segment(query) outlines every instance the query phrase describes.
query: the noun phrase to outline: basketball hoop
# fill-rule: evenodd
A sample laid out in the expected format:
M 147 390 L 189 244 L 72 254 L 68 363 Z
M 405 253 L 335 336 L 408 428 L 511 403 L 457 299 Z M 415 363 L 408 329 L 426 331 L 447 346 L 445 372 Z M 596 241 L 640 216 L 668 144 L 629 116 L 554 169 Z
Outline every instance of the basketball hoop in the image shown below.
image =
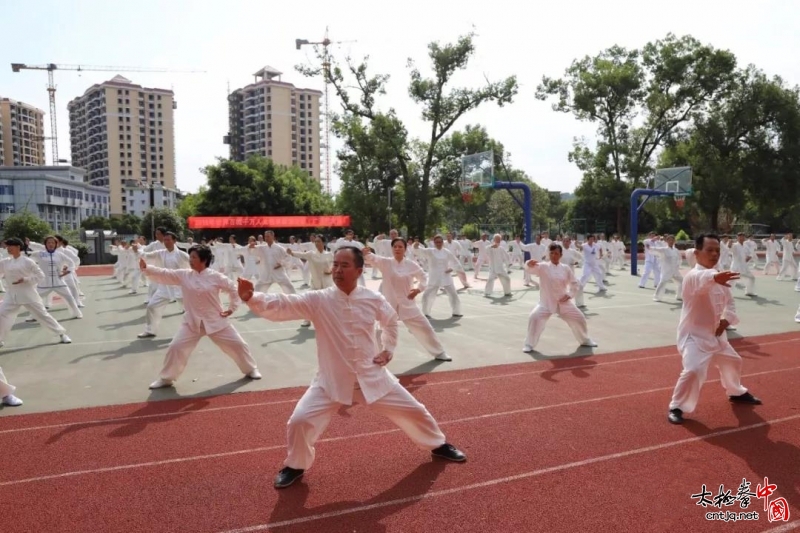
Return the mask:
M 467 183 L 462 183 L 461 187 L 461 193 L 462 199 L 466 204 L 472 201 L 473 191 L 479 187 L 479 183 L 469 182 L 465 182 Z
M 685 195 L 677 194 L 674 197 L 674 201 L 677 208 L 679 209 L 683 209 L 685 205 L 685 201 L 686 197 Z

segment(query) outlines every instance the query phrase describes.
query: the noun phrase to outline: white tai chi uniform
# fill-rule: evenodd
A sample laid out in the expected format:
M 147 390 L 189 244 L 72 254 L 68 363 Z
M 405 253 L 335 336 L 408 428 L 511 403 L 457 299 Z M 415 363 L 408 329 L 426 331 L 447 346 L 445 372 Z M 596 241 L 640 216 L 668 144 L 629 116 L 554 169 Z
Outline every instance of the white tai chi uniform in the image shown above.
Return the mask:
M 312 251 L 303 251 L 293 252 L 295 257 L 306 260 L 310 274 L 310 287 L 314 290 L 324 289 L 333 285 L 331 271 L 332 273 L 333 253 L 326 251 L 320 252 L 315 249 Z
M 684 251 L 684 255 L 689 268 L 694 268 L 697 264 L 695 255 L 696 249 L 694 248 L 689 248 Z
M 65 302 L 75 318 L 82 318 L 82 314 L 64 279 L 66 276 L 62 273 L 65 268 L 70 271 L 74 270 L 75 265 L 66 253 L 57 247 L 52 253 L 45 249 L 41 251 L 36 251 L 31 254 L 31 259 L 35 260 L 45 276 L 38 284 L 38 292 L 41 297 L 45 298 L 52 292 L 58 294 Z
M 535 243 L 523 244 L 519 245 L 521 252 L 526 252 L 530 254 L 530 258 L 539 262 L 544 260 L 548 252 L 542 244 L 539 244 Z M 521 265 L 524 270 L 523 275 L 523 284 L 526 286 L 534 286 L 538 288 L 539 284 L 531 279 L 531 275 L 529 269 L 526 268 L 524 262 Z
M 165 245 L 161 241 L 156 240 L 144 246 L 141 250 L 144 253 L 165 249 Z M 158 284 L 151 280 L 148 285 L 148 295 L 147 299 L 145 303 L 148 303 L 155 293 L 158 288 Z M 138 265 L 135 266 L 138 268 Z
M 368 253 L 364 258 L 366 263 L 380 270 L 382 277 L 381 292 L 391 307 L 410 332 L 431 355 L 443 360 L 449 359 L 446 353 L 430 323 L 414 301 L 408 298 L 409 294 L 415 287 L 421 291 L 426 290 L 427 280 L 427 275 L 417 263 L 405 258 L 399 262 L 393 258 L 383 257 Z M 379 331 L 377 337 L 382 338 Z
M 473 248 L 478 250 L 477 258 L 474 265 L 474 279 L 477 279 L 479 274 L 482 269 L 483 265 L 489 262 L 487 250 L 493 243 L 487 239 L 483 239 L 477 240 L 472 244 Z
M 66 331 L 46 310 L 36 287 L 46 277 L 35 261 L 21 254 L 18 258 L 9 257 L 0 261 L 0 274 L 4 276 L 7 282 L 7 292 L 0 304 L 0 346 L 4 342 L 6 337 L 13 326 L 21 307 L 25 308 L 40 323 L 55 333 L 62 336 L 62 342 L 69 342 Z M 12 284 L 19 280 L 23 280 L 21 284 Z
M 778 241 L 770 239 L 763 239 L 762 242 L 766 250 L 766 256 L 764 270 L 764 275 L 768 275 L 768 271 L 770 267 L 774 267 L 776 275 L 780 270 L 780 259 L 778 255 L 780 248 Z
M 754 270 L 758 269 L 758 244 L 751 238 L 749 238 L 745 241 L 744 246 L 747 251 L 747 256 L 750 258 L 747 262 L 750 267 Z
M 610 244 L 611 252 L 611 262 L 610 269 L 615 267 L 620 270 L 624 270 L 625 256 L 625 244 L 618 239 L 613 239 Z
M 651 272 L 653 273 L 654 279 L 654 284 L 656 287 L 660 283 L 661 271 L 657 258 L 651 251 L 656 245 L 655 240 L 653 239 L 645 239 L 643 242 L 644 246 L 645 264 L 645 269 L 639 284 L 640 289 L 645 287 Z M 638 253 L 632 243 L 631 253 Z
M 534 275 L 540 277 L 540 300 L 529 316 L 527 333 L 523 349 L 526 353 L 533 351 L 538 343 L 547 322 L 552 315 L 556 314 L 568 324 L 578 342 L 584 345 L 595 346 L 588 335 L 588 329 L 585 317 L 575 304 L 572 297 L 577 291 L 579 284 L 571 268 L 563 263 L 556 264 L 548 263 L 539 263 L 533 267 L 525 267 Z M 567 301 L 563 302 L 558 301 L 566 295 L 571 296 Z
M 507 251 L 499 245 L 495 247 L 492 245 L 486 247 L 485 251 L 487 260 L 489 265 L 489 273 L 485 288 L 485 295 L 490 296 L 493 290 L 495 279 L 499 278 L 502 286 L 504 295 L 511 296 L 511 281 L 506 269 L 510 264 L 510 257 Z
M 426 450 L 434 450 L 445 443 L 445 437 L 434 419 L 423 405 L 412 396 L 387 369 L 374 363 L 373 358 L 381 351 L 374 336 L 375 322 L 379 322 L 382 332 L 381 343 L 385 351 L 394 352 L 397 342 L 398 318 L 391 306 L 380 294 L 359 286 L 348 295 L 335 287 L 319 291 L 312 291 L 299 295 L 285 295 L 256 293 L 247 303 L 252 312 L 269 320 L 284 321 L 304 318 L 312 321 L 316 331 L 319 369 L 310 386 L 296 406 L 287 426 L 288 454 L 284 464 L 289 468 L 306 470 L 312 466 L 315 458 L 315 444 L 328 425 L 333 414 L 341 406 L 363 401 L 374 411 L 390 419 L 419 447 Z
M 153 295 L 149 298 L 146 310 L 146 316 L 143 336 L 154 336 L 157 332 L 159 324 L 163 315 L 164 307 L 174 300 L 182 300 L 183 296 L 180 286 L 168 284 L 156 284 L 157 288 Z M 189 255 L 175 246 L 171 252 L 167 248 L 141 254 L 143 259 L 148 263 L 159 268 L 165 268 L 169 270 L 189 269 Z
M 455 266 L 456 273 L 464 288 L 470 287 L 469 282 L 468 284 L 466 273 L 461 259 L 464 254 L 461 244 L 457 241 L 453 240 L 449 241 L 444 239 L 443 247 L 451 252 L 457 259 Z
M 247 253 L 254 256 L 259 260 L 259 278 L 256 286 L 259 291 L 267 292 L 272 284 L 277 283 L 286 294 L 294 294 L 296 291 L 287 274 L 285 267 L 290 258 L 283 247 L 277 243 L 270 245 L 265 243 L 256 245 L 253 247 L 248 247 Z
M 441 249 L 420 247 L 415 250 L 426 258 L 429 266 L 428 273 L 428 283 L 422 295 L 422 308 L 424 316 L 429 316 L 438 293 L 439 289 L 444 289 L 448 297 L 453 316 L 462 316 L 461 303 L 451 275 L 447 270 L 461 268 L 458 258 L 450 251 L 444 247 Z
M 461 253 L 460 258 L 464 266 L 465 270 L 469 270 L 474 269 L 473 258 L 473 248 L 474 246 L 472 241 L 466 238 L 463 238 L 457 241 L 461 247 Z
M 593 244 L 585 243 L 582 246 L 583 260 L 583 272 L 580 280 L 581 288 L 585 289 L 585 287 L 590 277 L 593 277 L 600 292 L 607 291 L 603 281 L 603 269 L 599 257 L 602 253 L 602 249 L 597 243 Z
M 736 311 L 731 289 L 714 282 L 714 276 L 719 272 L 715 269 L 708 269 L 699 264 L 685 276 L 682 295 L 684 300 L 677 332 L 677 347 L 682 356 L 683 369 L 674 390 L 669 409 L 679 409 L 684 413 L 690 413 L 695 410 L 700 394 L 701 388 L 706 379 L 708 367 L 713 359 L 719 371 L 721 384 L 729 396 L 740 396 L 748 391 L 740 382 L 742 359 L 729 343 L 726 330 L 719 336 L 714 335 L 721 319 L 725 319 L 733 326 L 739 322 Z
M 249 374 L 257 368 L 256 362 L 251 355 L 249 347 L 228 319 L 219 315 L 223 310 L 219 295 L 220 291 L 227 293 L 229 300 L 229 310 L 235 311 L 240 303 L 236 285 L 222 273 L 209 268 L 199 272 L 189 269 L 170 270 L 151 266 L 146 266 L 145 274 L 160 284 L 181 286 L 186 311 L 183 321 L 168 348 L 159 378 L 166 382 L 172 382 L 178 379 L 184 370 L 191 354 L 203 336 L 207 336 L 227 355 L 232 358 L 243 374 Z
M 0 400 L 12 394 L 17 389 L 12 385 L 8 383 L 4 374 L 0 366 Z
M 782 261 L 780 270 L 777 277 L 778 281 L 788 277 L 791 281 L 798 277 L 798 271 L 797 264 L 794 258 L 795 247 L 791 240 L 784 238 L 780 241 L 782 252 Z
M 731 269 L 740 274 L 740 279 L 744 282 L 745 288 L 745 294 L 751 296 L 755 296 L 754 288 L 755 282 L 755 276 L 750 270 L 747 260 L 748 254 L 748 250 L 746 244 L 740 244 L 739 242 L 735 242 L 731 248 L 733 259 Z
M 579 253 L 576 249 L 571 247 L 571 248 L 562 250 L 562 256 L 559 264 L 563 264 L 568 266 L 575 276 L 575 267 L 581 263 L 583 258 L 581 253 Z M 584 292 L 582 286 L 578 282 L 577 292 L 573 294 L 576 306 L 580 308 L 585 308 L 584 297 Z
M 677 285 L 676 292 L 676 299 L 681 301 L 682 295 L 682 287 L 683 277 L 680 272 L 681 258 L 681 252 L 673 247 L 666 246 L 651 249 L 651 252 L 655 254 L 659 257 L 662 267 L 661 278 L 654 295 L 653 300 L 658 302 L 662 298 L 666 290 L 667 284 L 671 281 L 675 281 Z

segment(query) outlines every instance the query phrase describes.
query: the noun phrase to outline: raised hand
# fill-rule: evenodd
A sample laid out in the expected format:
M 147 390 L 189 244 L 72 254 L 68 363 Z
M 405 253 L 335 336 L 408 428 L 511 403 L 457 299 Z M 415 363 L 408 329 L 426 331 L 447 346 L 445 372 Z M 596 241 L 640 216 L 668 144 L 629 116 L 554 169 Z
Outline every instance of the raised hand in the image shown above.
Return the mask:
M 392 353 L 384 350 L 378 354 L 374 359 L 373 357 L 373 362 L 380 366 L 384 366 L 391 361 L 393 356 Z
M 242 301 L 247 302 L 252 296 L 254 292 L 254 287 L 253 283 L 249 280 L 242 278 L 237 278 L 238 283 L 237 290 L 238 294 Z
M 226 317 L 230 316 L 233 312 L 231 309 L 220 312 L 220 316 L 222 317 Z
M 718 273 L 714 276 L 714 281 L 719 284 L 728 287 L 732 287 L 728 282 L 740 279 L 740 274 L 737 272 L 727 271 L 723 271 Z
M 538 261 L 532 259 L 526 262 L 526 266 L 531 268 L 535 267 L 538 263 Z
M 144 259 L 140 257 L 139 262 L 139 266 L 140 270 L 145 271 L 147 267 L 147 265 Z

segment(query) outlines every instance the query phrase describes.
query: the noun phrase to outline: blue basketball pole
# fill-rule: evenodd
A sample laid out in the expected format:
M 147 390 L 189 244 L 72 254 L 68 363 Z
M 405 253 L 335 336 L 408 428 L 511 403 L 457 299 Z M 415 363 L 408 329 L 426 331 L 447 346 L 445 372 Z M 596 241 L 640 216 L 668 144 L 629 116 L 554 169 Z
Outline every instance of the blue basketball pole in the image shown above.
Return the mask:
M 524 241 L 526 244 L 532 242 L 532 195 L 530 187 L 525 182 L 503 182 L 494 181 L 493 188 L 498 190 L 502 189 L 507 190 L 522 190 L 524 197 L 521 204 L 511 192 L 513 198 L 522 207 L 524 216 Z M 528 256 L 526 251 L 526 257 Z
M 631 276 L 638 276 L 637 268 L 638 258 L 638 213 L 651 197 L 662 196 L 674 196 L 674 193 L 661 191 L 650 189 L 635 189 L 632 193 L 630 201 L 630 227 L 631 249 Z M 640 206 L 639 201 L 640 196 L 646 196 Z

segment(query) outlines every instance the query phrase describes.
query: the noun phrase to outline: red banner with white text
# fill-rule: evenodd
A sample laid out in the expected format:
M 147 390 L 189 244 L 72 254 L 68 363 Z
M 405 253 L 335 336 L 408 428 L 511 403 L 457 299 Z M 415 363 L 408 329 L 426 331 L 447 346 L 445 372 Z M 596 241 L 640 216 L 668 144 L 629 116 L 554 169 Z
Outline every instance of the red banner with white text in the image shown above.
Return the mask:
M 329 215 L 311 216 L 235 216 L 231 217 L 217 216 L 193 216 L 188 218 L 189 229 L 213 229 L 236 228 L 261 228 L 265 229 L 288 228 L 345 227 L 350 226 L 350 215 Z

